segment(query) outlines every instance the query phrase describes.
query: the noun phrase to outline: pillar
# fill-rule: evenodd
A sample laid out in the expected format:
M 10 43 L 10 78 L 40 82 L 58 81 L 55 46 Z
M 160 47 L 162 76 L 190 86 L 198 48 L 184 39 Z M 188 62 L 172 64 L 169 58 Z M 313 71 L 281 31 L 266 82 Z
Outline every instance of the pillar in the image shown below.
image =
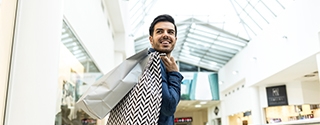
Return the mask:
M 1 59 L 0 66 L 0 124 L 4 124 L 4 117 L 5 107 L 7 92 L 8 79 L 10 66 L 11 56 L 11 50 L 13 42 L 13 35 L 15 22 L 16 4 L 17 0 L 0 0 L 0 61 Z
M 63 14 L 63 0 L 19 0 L 17 6 L 17 15 L 13 46 L 11 71 L 9 75 L 8 94 L 8 99 L 6 105 L 5 120 L 4 125 L 22 125 L 26 124 L 39 125 L 49 125 L 54 124 L 55 117 L 57 89 L 59 58 L 59 48 L 61 40 L 61 34 Z
M 264 124 L 266 123 L 262 120 L 264 119 L 263 116 L 264 116 L 263 113 L 261 106 L 260 99 L 259 87 L 250 87 L 251 93 L 251 97 L 253 104 L 252 102 L 251 109 L 251 113 L 252 113 L 251 115 L 252 125 L 259 125 Z

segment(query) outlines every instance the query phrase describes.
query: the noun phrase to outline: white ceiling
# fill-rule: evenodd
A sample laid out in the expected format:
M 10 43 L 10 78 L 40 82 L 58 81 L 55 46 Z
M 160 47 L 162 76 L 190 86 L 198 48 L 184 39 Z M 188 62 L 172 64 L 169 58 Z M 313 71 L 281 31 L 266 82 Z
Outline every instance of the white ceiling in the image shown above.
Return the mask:
M 314 72 L 318 72 L 317 60 L 316 59 L 316 54 L 313 55 L 299 62 L 293 64 L 293 65 L 286 68 L 271 76 L 270 77 L 258 82 L 256 85 L 265 85 L 269 86 L 275 84 L 282 84 L 287 82 L 298 81 L 306 81 L 304 82 L 311 81 L 319 81 L 318 73 L 314 73 Z M 309 75 L 312 74 L 316 76 L 310 77 L 305 77 L 305 75 Z
M 206 100 L 208 101 L 194 100 L 181 100 L 178 105 L 176 112 L 188 112 L 203 111 L 201 110 L 207 111 L 207 108 L 215 106 L 219 104 L 221 102 L 219 101 L 214 101 Z M 201 105 L 201 107 L 194 107 L 197 105 Z M 206 102 L 205 104 L 201 104 L 202 102 Z

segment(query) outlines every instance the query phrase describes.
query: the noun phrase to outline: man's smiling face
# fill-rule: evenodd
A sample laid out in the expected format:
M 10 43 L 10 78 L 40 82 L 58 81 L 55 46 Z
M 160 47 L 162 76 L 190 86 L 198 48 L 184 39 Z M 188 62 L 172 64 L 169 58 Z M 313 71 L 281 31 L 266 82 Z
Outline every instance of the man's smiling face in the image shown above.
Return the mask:
M 154 27 L 154 29 L 153 36 L 150 36 L 149 39 L 152 46 L 156 51 L 169 54 L 169 56 L 171 52 L 174 48 L 177 38 L 176 39 L 175 29 L 174 25 L 170 22 L 158 22 Z

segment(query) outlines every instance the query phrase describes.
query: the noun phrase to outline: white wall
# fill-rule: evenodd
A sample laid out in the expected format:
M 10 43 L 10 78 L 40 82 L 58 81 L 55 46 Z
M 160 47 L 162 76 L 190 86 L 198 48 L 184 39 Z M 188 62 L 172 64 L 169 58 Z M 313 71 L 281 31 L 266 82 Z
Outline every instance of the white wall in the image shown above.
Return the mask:
M 303 82 L 302 84 L 303 94 L 304 104 L 319 104 L 320 102 L 320 98 L 316 98 L 319 97 L 320 97 L 320 85 L 319 81 L 314 81 L 316 82 Z
M 1 59 L 0 68 L 0 124 L 3 123 L 4 114 L 5 108 L 5 104 L 7 88 L 9 72 L 10 64 L 11 51 L 13 40 L 13 34 L 15 18 L 16 4 L 17 0 L 5 0 L 1 1 L 0 2 L 2 2 L 0 6 L 0 61 Z
M 121 52 L 117 52 L 117 50 L 114 54 L 114 64 L 117 65 L 121 64 L 122 61 L 123 63 L 124 58 L 124 54 Z
M 260 95 L 258 89 L 258 87 L 245 87 L 230 93 L 232 94 L 229 95 L 229 94 L 221 100 L 221 113 L 222 123 L 225 125 L 229 124 L 231 122 L 229 118 L 229 116 L 233 116 L 235 114 L 242 113 L 247 111 L 251 111 L 252 115 L 252 121 L 250 121 L 250 124 L 258 124 L 263 123 L 263 118 L 262 109 L 260 106 Z
M 48 1 L 38 0 L 25 0 L 21 1 L 18 1 L 17 18 L 13 48 L 11 69 L 9 82 L 8 99 L 6 111 L 5 124 L 3 125 L 21 125 L 25 124 L 42 125 L 49 125 L 54 123 L 55 117 L 56 98 L 57 94 L 56 92 L 57 88 L 59 59 L 59 49 L 61 38 L 61 33 L 63 12 L 62 10 L 63 1 L 61 0 Z
M 224 102 L 224 106 L 223 104 L 222 107 L 226 107 L 223 115 L 225 116 L 247 111 L 252 109 L 255 106 L 259 106 L 255 104 L 259 103 L 257 102 L 259 101 L 254 98 L 253 99 L 253 94 L 255 94 L 253 91 L 254 88 L 249 87 L 247 88 L 241 89 L 237 91 L 233 92 L 229 95 L 228 96 L 223 98 L 222 101 Z
M 301 82 L 297 81 L 298 82 L 292 82 L 286 83 L 287 96 L 288 100 L 288 104 L 291 105 L 296 105 L 294 104 L 299 105 L 304 104 L 303 101 L 303 91 Z M 266 99 L 267 101 L 267 98 Z
M 105 13 L 101 5 L 102 5 L 101 1 L 95 0 L 91 1 L 87 0 L 65 0 L 64 11 L 64 15 L 66 19 L 74 30 L 78 37 L 79 37 L 80 41 L 86 50 L 102 73 L 106 73 L 112 69 L 115 65 L 113 60 L 114 56 L 114 41 L 112 35 L 112 29 L 108 25 L 107 16 L 106 18 Z
M 135 53 L 134 46 L 134 40 L 131 36 L 130 38 L 131 30 L 129 18 L 130 16 L 129 14 L 128 1 L 110 0 L 104 0 L 104 2 L 103 2 L 106 7 L 108 11 L 106 14 L 107 18 L 108 17 L 111 24 L 111 28 L 113 32 L 114 40 L 114 49 L 116 53 L 115 56 L 121 56 L 115 58 L 123 58 L 122 60 L 118 60 L 121 62 Z M 115 61 L 115 65 L 116 64 L 120 63 L 117 61 Z
M 320 12 L 320 8 L 316 5 L 320 5 L 320 1 L 316 0 L 310 0 L 306 1 L 294 1 L 292 6 L 286 8 L 285 12 L 277 17 L 275 21 L 265 28 L 262 33 L 250 41 L 247 47 L 237 55 L 219 71 L 219 79 L 226 83 L 220 86 L 220 91 L 223 91 L 237 82 L 242 79 L 246 79 L 246 84 L 249 86 L 254 85 L 284 69 L 306 58 L 319 52 L 320 50 L 319 46 L 318 33 L 320 30 L 320 17 L 313 14 L 316 12 Z M 238 70 L 239 75 L 233 75 L 231 71 Z M 252 61 L 252 57 L 257 57 L 256 61 Z M 288 38 L 284 40 L 283 35 Z
M 230 116 L 247 111 L 251 111 L 252 113 L 253 120 L 251 121 L 254 123 L 261 123 L 262 117 L 261 118 L 262 112 L 261 114 L 260 99 L 259 88 L 257 87 L 253 87 L 247 86 L 245 85 L 245 81 L 243 81 L 234 86 L 229 88 L 228 90 L 223 92 L 220 97 L 221 103 L 221 115 L 222 124 L 226 125 L 229 124 L 229 120 L 228 116 Z M 210 118 L 209 121 L 211 121 Z
M 223 81 L 223 84 L 220 84 L 219 87 L 219 91 L 222 92 L 223 92 L 229 89 L 233 86 L 237 84 L 243 80 L 247 75 L 248 69 L 246 69 L 251 60 L 249 60 L 251 59 L 244 54 L 249 54 L 248 49 L 245 48 L 234 57 L 222 68 L 220 69 L 218 73 L 218 77 L 219 81 Z M 236 70 L 237 74 L 232 73 Z

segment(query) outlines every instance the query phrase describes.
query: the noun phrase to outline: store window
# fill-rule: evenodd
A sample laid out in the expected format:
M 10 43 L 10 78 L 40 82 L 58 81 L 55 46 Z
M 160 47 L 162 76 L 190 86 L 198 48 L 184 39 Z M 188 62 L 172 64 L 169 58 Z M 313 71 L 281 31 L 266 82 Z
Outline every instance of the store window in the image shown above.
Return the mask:
M 76 34 L 65 19 L 63 22 L 60 52 L 59 72 L 58 87 L 57 93 L 58 93 L 57 99 L 56 116 L 55 125 L 97 125 L 97 119 L 93 119 L 78 107 L 75 105 L 83 93 L 85 93 L 89 86 L 102 76 L 102 74 L 93 61 L 87 52 L 82 45 Z

